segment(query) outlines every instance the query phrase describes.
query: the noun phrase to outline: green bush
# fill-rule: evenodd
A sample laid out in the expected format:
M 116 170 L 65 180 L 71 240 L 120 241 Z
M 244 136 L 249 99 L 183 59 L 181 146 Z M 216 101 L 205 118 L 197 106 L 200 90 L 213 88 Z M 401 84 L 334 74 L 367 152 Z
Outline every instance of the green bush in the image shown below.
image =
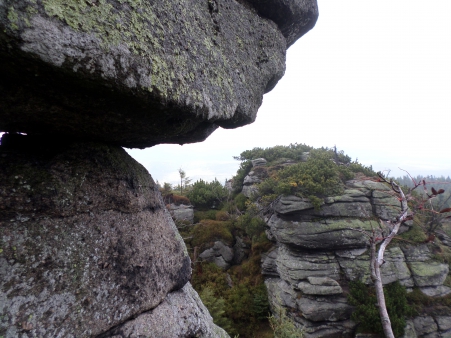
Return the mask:
M 355 281 L 350 283 L 350 292 L 348 298 L 350 304 L 355 305 L 356 309 L 350 318 L 359 324 L 359 329 L 363 332 L 367 332 L 383 334 L 383 330 L 377 305 L 377 300 L 374 288 L 367 286 L 362 281 Z M 384 292 L 387 309 L 390 319 L 393 332 L 396 337 L 404 335 L 404 328 L 406 324 L 405 317 L 413 314 L 412 308 L 408 305 L 406 289 L 397 281 L 384 287 Z
M 302 330 L 298 329 L 295 325 L 292 320 L 289 319 L 285 313 L 280 313 L 278 317 L 272 315 L 268 317 L 269 321 L 271 327 L 274 332 L 274 338 L 302 338 L 304 335 Z
M 216 213 L 219 211 L 210 209 L 210 210 L 203 211 L 199 211 L 195 210 L 194 213 L 194 223 L 198 223 L 202 220 L 216 220 Z
M 198 208 L 209 208 L 218 207 L 224 200 L 228 195 L 227 191 L 216 178 L 213 182 L 206 182 L 201 179 L 194 183 L 191 189 L 188 193 L 188 197 L 193 205 Z
M 248 276 L 240 278 L 233 268 L 227 272 L 223 271 L 213 263 L 202 263 L 196 265 L 193 271 L 191 282 L 194 288 L 199 294 L 212 315 L 214 322 L 225 329 L 231 336 L 238 335 L 243 338 L 250 337 L 254 337 L 254 333 L 262 323 L 267 322 L 267 317 L 269 309 L 265 286 L 259 269 L 254 274 L 258 275 L 260 279 L 256 280 Z M 227 282 L 228 278 L 233 280 L 232 286 Z M 220 299 L 223 299 L 223 305 Z M 259 265 L 259 259 L 257 265 Z
M 327 150 L 312 150 L 308 161 L 295 164 L 282 169 L 265 180 L 258 185 L 260 195 L 270 195 L 293 194 L 303 197 L 318 196 L 327 196 L 340 194 L 343 190 L 343 182 L 354 177 L 353 173 L 345 166 L 339 166 L 333 161 L 334 153 Z
M 236 195 L 234 199 L 235 204 L 238 209 L 238 210 L 243 211 L 246 209 L 246 204 L 247 200 L 248 200 L 246 196 L 241 193 L 240 193 Z
M 299 144 L 295 143 L 288 146 L 280 146 L 280 145 L 264 149 L 257 147 L 251 150 L 247 150 L 241 153 L 240 156 L 234 158 L 243 161 L 248 161 L 259 158 L 265 158 L 268 162 L 272 162 L 278 159 L 283 158 L 291 159 L 297 161 L 301 159 L 304 152 L 308 152 L 313 148 L 304 144 Z
M 247 213 L 238 218 L 237 226 L 241 229 L 244 230 L 247 235 L 252 239 L 259 236 L 264 231 L 266 227 L 266 223 L 264 221 L 257 217 L 253 217 Z
M 214 323 L 222 328 L 228 332 L 232 332 L 232 323 L 230 319 L 225 316 L 225 300 L 221 297 L 215 297 L 213 288 L 207 285 L 199 294 L 200 298 L 209 311 Z
M 226 222 L 209 220 L 201 220 L 198 225 L 197 223 L 190 232 L 193 237 L 191 244 L 193 247 L 198 246 L 203 246 L 207 245 L 212 242 L 220 240 L 229 245 L 233 244 L 233 238 L 232 234 L 230 230 L 231 226 L 230 222 Z

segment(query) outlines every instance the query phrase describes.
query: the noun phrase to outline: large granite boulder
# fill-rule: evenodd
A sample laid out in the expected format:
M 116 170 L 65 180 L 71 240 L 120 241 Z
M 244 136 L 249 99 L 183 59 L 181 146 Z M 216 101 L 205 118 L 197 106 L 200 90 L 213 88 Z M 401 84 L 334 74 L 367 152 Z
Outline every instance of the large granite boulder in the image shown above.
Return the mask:
M 140 315 L 136 318 L 129 321 L 124 324 L 114 328 L 97 338 L 142 337 L 170 337 L 229 338 L 229 335 L 221 328 L 215 325 L 208 311 L 201 301 L 197 293 L 188 282 L 182 289 L 169 293 L 162 303 L 155 309 Z
M 212 247 L 203 251 L 199 256 L 199 260 L 215 263 L 219 267 L 224 270 L 228 269 L 231 265 L 233 263 L 234 255 L 233 249 L 224 244 L 222 241 L 216 241 Z
M 121 148 L 94 143 L 65 143 L 25 136 L 4 137 L 0 150 L 0 237 L 2 241 L 0 256 L 0 336 L 13 337 L 35 336 L 40 337 L 89 337 L 99 335 L 144 313 L 157 310 L 170 292 L 181 289 L 190 280 L 191 268 L 188 253 L 156 186 L 148 172 Z
M 53 134 L 62 137 L 101 141 L 128 147 L 146 147 L 161 143 L 184 143 L 204 140 L 217 127 L 231 128 L 241 126 L 254 121 L 264 93 L 272 89 L 285 72 L 285 49 L 314 25 L 318 14 L 316 1 L 274 0 L 252 2 L 255 8 L 244 2 L 232 0 L 135 1 L 21 0 L 4 0 L 0 4 L 0 131 L 23 132 L 30 134 Z

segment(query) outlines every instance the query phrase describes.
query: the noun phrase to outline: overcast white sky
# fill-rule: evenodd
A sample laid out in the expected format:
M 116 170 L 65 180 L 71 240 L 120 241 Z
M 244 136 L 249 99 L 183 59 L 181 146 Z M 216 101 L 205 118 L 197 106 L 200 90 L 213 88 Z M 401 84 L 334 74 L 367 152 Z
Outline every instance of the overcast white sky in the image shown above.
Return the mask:
M 451 119 L 451 0 L 319 0 L 320 15 L 316 26 L 288 50 L 286 74 L 273 91 L 265 95 L 255 123 L 235 130 L 218 130 L 202 143 L 186 145 L 160 145 L 143 150 L 126 150 L 147 168 L 156 181 L 178 183 L 178 168 L 182 167 L 190 178 L 210 181 L 217 177 L 221 182 L 233 176 L 240 164 L 231 157 L 253 147 L 268 147 L 298 142 L 317 147 L 335 145 L 353 158 L 378 170 L 391 169 L 394 176 L 403 175 L 398 167 L 408 170 L 412 175 L 451 175 L 450 125 Z

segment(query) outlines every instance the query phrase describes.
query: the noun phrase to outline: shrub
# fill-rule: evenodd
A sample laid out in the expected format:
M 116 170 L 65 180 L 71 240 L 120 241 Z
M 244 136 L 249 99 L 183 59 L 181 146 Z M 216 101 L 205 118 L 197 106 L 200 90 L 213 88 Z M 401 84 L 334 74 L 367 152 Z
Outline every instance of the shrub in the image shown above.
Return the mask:
M 330 151 L 318 150 L 312 150 L 308 161 L 295 164 L 282 169 L 268 178 L 258 185 L 260 195 L 269 195 L 294 194 L 302 197 L 317 196 L 327 196 L 340 194 L 343 190 L 343 181 L 347 180 L 353 177 L 353 173 L 344 166 L 339 166 L 333 160 L 333 155 Z M 314 204 L 317 201 L 313 200 Z
M 235 196 L 234 201 L 236 206 L 240 211 L 244 211 L 246 208 L 246 201 L 248 200 L 246 196 L 241 193 L 239 193 L 239 194 Z
M 383 334 L 383 330 L 377 306 L 377 301 L 374 288 L 367 286 L 362 281 L 355 281 L 350 283 L 350 293 L 348 297 L 350 303 L 356 306 L 356 309 L 351 316 L 351 319 L 359 323 L 359 329 L 368 332 Z M 394 335 L 397 337 L 403 335 L 406 323 L 405 316 L 412 315 L 413 311 L 407 302 L 407 293 L 405 288 L 397 281 L 385 286 L 384 293 L 386 301 L 387 309 L 390 319 Z
M 192 189 L 188 193 L 188 197 L 195 207 L 208 208 L 218 207 L 228 195 L 228 191 L 223 187 L 217 179 L 211 182 L 206 182 L 201 179 L 193 184 Z
M 226 211 L 218 211 L 216 214 L 215 219 L 218 221 L 226 221 L 230 219 L 230 216 L 228 212 Z
M 247 213 L 243 215 L 238 219 L 238 227 L 245 231 L 246 234 L 252 239 L 259 236 L 264 231 L 266 227 L 266 223 L 264 221 L 257 217 L 253 217 L 248 213 Z
M 274 338 L 303 338 L 303 330 L 297 328 L 293 322 L 293 321 L 289 319 L 285 313 L 280 313 L 278 317 L 272 316 L 268 317 L 269 321 L 271 327 L 274 332 Z
M 280 145 L 264 149 L 257 147 L 251 150 L 247 150 L 241 153 L 240 156 L 234 158 L 243 161 L 249 161 L 253 159 L 261 158 L 265 158 L 268 162 L 272 162 L 278 159 L 283 158 L 292 159 L 297 161 L 301 159 L 304 152 L 308 152 L 313 148 L 304 144 L 299 144 L 295 143 L 288 146 L 280 146 Z
M 233 244 L 233 237 L 231 233 L 230 228 L 231 227 L 229 222 L 216 221 L 210 220 L 201 220 L 200 223 L 195 225 L 190 233 L 193 237 L 191 243 L 192 247 L 206 245 L 212 242 L 220 240 L 229 245 Z
M 216 220 L 216 216 L 217 210 L 209 210 L 205 211 L 194 211 L 194 223 L 198 223 L 202 220 Z
M 225 300 L 221 297 L 215 297 L 213 288 L 207 285 L 199 294 L 200 298 L 209 311 L 214 323 L 222 328 L 228 332 L 231 332 L 232 328 L 232 323 L 230 319 L 225 316 Z
M 182 204 L 186 205 L 190 205 L 191 203 L 189 199 L 187 197 L 171 193 L 165 196 L 164 197 L 164 201 L 166 204 L 170 204 L 172 203 L 176 205 L 180 205 Z

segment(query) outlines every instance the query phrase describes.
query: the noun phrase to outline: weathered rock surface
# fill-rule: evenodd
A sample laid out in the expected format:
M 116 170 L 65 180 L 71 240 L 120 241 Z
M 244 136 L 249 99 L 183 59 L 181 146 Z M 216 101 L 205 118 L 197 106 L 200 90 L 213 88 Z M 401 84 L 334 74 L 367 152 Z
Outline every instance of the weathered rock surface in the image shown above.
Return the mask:
M 246 244 L 242 238 L 238 236 L 236 236 L 236 242 L 234 246 L 233 247 L 233 261 L 232 263 L 237 265 L 242 263 L 241 262 L 246 258 L 247 258 L 250 251 L 250 248 L 248 244 Z
M 264 167 L 267 161 L 263 159 L 258 159 L 253 161 L 253 165 L 254 169 L 248 173 L 248 175 L 244 178 L 243 183 L 242 192 L 246 197 L 251 198 L 258 193 L 258 189 L 257 184 L 261 182 L 268 177 L 268 173 Z
M 257 10 L 259 14 L 272 20 L 277 24 L 287 40 L 287 44 L 290 45 L 314 26 L 318 16 L 318 8 L 316 2 L 310 1 L 285 0 L 281 1 L 262 0 L 248 0 Z
M 29 136 L 16 136 L 17 140 L 5 137 L 0 149 L 0 234 L 2 241 L 0 256 L 0 334 L 9 337 L 25 336 L 54 337 L 82 337 L 95 336 L 157 307 L 171 291 L 178 290 L 188 282 L 191 274 L 190 260 L 183 242 L 150 175 L 121 148 L 93 143 L 56 143 L 52 140 L 34 139 Z
M 284 245 L 279 245 L 278 254 L 276 260 L 277 270 L 281 278 L 289 282 L 293 285 L 298 284 L 301 280 L 305 280 L 309 277 L 329 277 L 336 280 L 339 279 L 340 267 L 336 259 L 332 253 L 320 252 L 297 252 Z
M 214 324 L 208 311 L 201 301 L 198 295 L 188 282 L 182 289 L 169 293 L 162 303 L 155 309 L 140 315 L 136 318 L 129 321 L 100 336 L 99 338 L 151 337 L 165 338 L 180 337 L 221 338 L 228 338 L 229 336 L 225 331 Z
M 256 8 L 237 0 L 203 1 L 192 0 L 156 2 L 141 0 L 87 2 L 52 0 L 36 1 L 18 0 L 0 1 L 0 126 L 0 131 L 23 132 L 30 134 L 53 134 L 63 137 L 100 141 L 128 147 L 146 147 L 161 143 L 184 143 L 204 140 L 216 127 L 232 128 L 253 122 L 264 93 L 272 89 L 284 73 L 286 47 L 315 25 L 317 14 L 316 0 L 251 2 Z
M 367 238 L 363 233 L 352 229 L 364 230 L 371 231 L 374 222 L 368 221 L 362 221 L 358 219 L 333 219 L 314 222 L 308 222 L 298 221 L 282 217 L 276 214 L 269 219 L 268 226 L 278 242 L 295 246 L 301 249 L 332 250 L 339 250 L 365 247 L 367 244 Z
M 174 220 L 183 222 L 187 222 L 192 224 L 194 220 L 194 210 L 192 205 L 185 205 L 183 204 L 179 205 L 173 204 L 169 204 L 168 208 Z
M 342 294 L 343 290 L 338 282 L 328 277 L 307 277 L 307 282 L 302 281 L 296 286 L 303 294 L 312 295 L 335 295 Z
M 303 317 L 311 321 L 316 322 L 330 321 L 333 322 L 348 319 L 350 316 L 353 309 L 354 308 L 347 303 L 346 297 L 318 297 L 304 296 L 297 300 L 298 306 L 303 315 Z
M 384 256 L 385 263 L 381 267 L 382 284 L 388 284 L 398 280 L 403 285 L 407 287 L 413 287 L 414 283 L 411 273 L 406 263 L 404 255 L 399 247 L 392 247 L 387 249 Z M 368 252 L 360 255 L 347 256 L 338 251 L 337 255 L 339 256 L 338 261 L 342 270 L 346 276 L 348 280 L 354 281 L 355 280 L 360 280 L 367 284 L 371 284 L 369 261 L 370 258 Z
M 315 210 L 309 199 L 293 196 L 281 196 L 276 200 L 266 221 L 268 238 L 275 243 L 275 249 L 262 257 L 262 272 L 267 278 L 266 283 L 271 306 L 275 314 L 285 310 L 291 319 L 304 333 L 305 337 L 354 337 L 356 324 L 349 319 L 353 308 L 347 303 L 348 281 L 360 280 L 371 285 L 368 245 L 368 237 L 363 233 L 375 231 L 381 235 L 387 233 L 382 224 L 373 219 L 393 220 L 399 210 L 399 201 L 391 195 L 389 188 L 378 182 L 352 180 L 346 183 L 345 189 L 341 195 L 324 198 L 319 210 Z M 448 295 L 451 289 L 443 284 L 449 272 L 448 265 L 434 260 L 428 245 L 397 244 L 393 242 L 384 254 L 384 263 L 381 268 L 382 282 L 388 284 L 398 281 L 407 288 L 418 288 L 426 295 L 436 297 Z M 438 317 L 418 317 L 408 323 L 405 337 L 449 337 L 448 319 L 446 310 L 440 325 Z M 409 229 L 410 223 L 404 227 L 405 232 Z
M 233 262 L 234 257 L 234 253 L 232 249 L 220 241 L 216 241 L 211 248 L 204 251 L 199 255 L 199 259 L 210 262 L 215 263 L 219 267 L 225 270 L 229 268 Z
M 449 265 L 432 260 L 432 255 L 427 245 L 423 245 L 421 246 L 412 246 L 404 250 L 404 252 L 407 261 L 412 272 L 412 276 L 417 286 L 422 287 L 435 287 L 442 286 L 449 272 Z M 438 294 L 444 291 L 446 292 L 446 288 L 436 292 Z M 429 294 L 434 292 L 426 289 Z
M 255 159 L 251 161 L 253 167 L 261 166 L 265 166 L 267 163 L 266 159 L 262 158 L 257 158 L 259 159 Z
M 433 318 L 434 317 L 428 316 L 424 316 L 422 317 L 417 317 L 413 320 L 416 333 L 420 336 L 437 331 L 438 327 L 436 323 Z

